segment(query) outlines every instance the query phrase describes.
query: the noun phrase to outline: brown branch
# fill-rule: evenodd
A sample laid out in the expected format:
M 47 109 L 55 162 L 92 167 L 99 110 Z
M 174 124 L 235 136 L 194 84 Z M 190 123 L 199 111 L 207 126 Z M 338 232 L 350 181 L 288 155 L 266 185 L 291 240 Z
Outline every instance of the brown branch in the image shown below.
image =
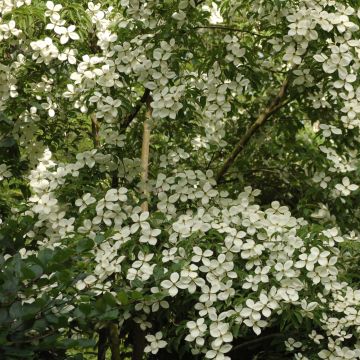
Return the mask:
M 143 138 L 142 142 L 141 161 L 141 181 L 143 189 L 143 192 L 146 198 L 148 198 L 148 193 L 147 186 L 149 167 L 149 161 L 150 143 L 151 127 L 150 123 L 152 115 L 152 111 L 150 103 L 151 101 L 151 95 L 147 99 L 147 104 L 146 117 L 144 121 L 143 128 Z M 146 199 L 141 206 L 143 211 L 148 211 L 148 202 Z
M 138 103 L 132 111 L 123 121 L 121 125 L 121 128 L 124 130 L 130 125 L 133 120 L 137 115 L 141 108 L 143 104 L 147 102 L 149 97 L 150 97 L 150 90 L 146 88 L 141 98 Z
M 234 347 L 231 351 L 231 353 L 233 353 L 239 350 L 250 346 L 255 345 L 261 342 L 275 338 L 283 338 L 284 336 L 284 334 L 278 333 L 273 333 L 275 334 L 271 334 L 259 337 L 252 340 L 246 341 Z
M 52 330 L 44 334 L 36 336 L 26 339 L 16 340 L 7 342 L 6 345 L 13 345 L 30 343 L 34 341 L 37 341 L 53 335 L 57 333 L 58 332 L 55 328 L 55 330 Z
M 234 149 L 230 155 L 225 161 L 222 167 L 216 176 L 216 180 L 218 183 L 222 181 L 224 176 L 232 165 L 240 153 L 251 138 L 256 132 L 272 115 L 289 102 L 289 100 L 283 101 L 286 95 L 286 93 L 289 83 L 289 78 L 284 80 L 284 81 L 277 95 L 267 107 L 260 113 L 258 117 L 252 125 L 248 128 L 243 136 L 236 145 Z

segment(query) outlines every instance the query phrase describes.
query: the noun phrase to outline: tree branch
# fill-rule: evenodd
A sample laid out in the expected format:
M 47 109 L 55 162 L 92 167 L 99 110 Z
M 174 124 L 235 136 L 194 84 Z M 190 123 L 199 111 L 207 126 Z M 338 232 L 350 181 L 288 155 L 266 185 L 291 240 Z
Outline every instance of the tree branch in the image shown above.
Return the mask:
M 283 338 L 284 336 L 284 334 L 278 333 L 273 333 L 275 334 L 271 334 L 259 337 L 252 340 L 246 341 L 234 347 L 231 351 L 231 353 L 235 352 L 241 349 L 245 348 L 249 346 L 255 345 L 266 340 L 272 339 L 275 338 Z
M 243 136 L 236 145 L 234 149 L 230 155 L 225 161 L 222 167 L 216 176 L 216 180 L 218 183 L 222 181 L 225 175 L 236 159 L 237 157 L 254 134 L 272 115 L 289 102 L 289 100 L 283 101 L 286 95 L 286 93 L 289 83 L 289 77 L 284 80 L 280 89 L 277 95 L 267 107 L 260 113 L 258 117 L 252 125 L 248 128 Z
M 265 38 L 268 38 L 272 36 L 268 35 L 265 35 L 253 32 L 248 30 L 242 29 L 236 27 L 220 25 L 205 25 L 203 26 L 198 26 L 191 28 L 194 30 L 202 29 L 219 30 L 229 31 L 236 32 L 244 33 Z
M 123 121 L 121 125 L 121 128 L 125 130 L 131 123 L 136 116 L 140 110 L 143 104 L 146 103 L 150 95 L 150 90 L 146 88 L 140 100 L 133 110 Z

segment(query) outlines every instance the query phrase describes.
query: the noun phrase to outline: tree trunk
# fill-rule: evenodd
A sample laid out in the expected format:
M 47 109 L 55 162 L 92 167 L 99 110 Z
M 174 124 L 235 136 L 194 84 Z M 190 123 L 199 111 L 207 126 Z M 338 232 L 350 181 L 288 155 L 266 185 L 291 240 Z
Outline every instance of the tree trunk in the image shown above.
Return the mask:
M 98 346 L 98 351 L 97 360 L 106 360 L 106 353 L 108 346 L 107 342 L 108 334 L 108 330 L 107 328 L 103 328 L 99 330 L 99 335 Z
M 143 138 L 142 142 L 141 161 L 141 177 L 142 191 L 146 199 L 142 204 L 141 207 L 143 211 L 148 211 L 148 206 L 149 194 L 147 186 L 148 179 L 149 173 L 149 158 L 150 146 L 151 124 L 151 120 L 152 112 L 150 104 L 151 100 L 151 97 L 148 98 L 147 103 L 146 117 L 143 124 Z
M 146 112 L 146 117 L 143 124 L 143 137 L 142 141 L 141 162 L 141 181 L 142 191 L 145 197 L 144 201 L 141 205 L 142 211 L 148 211 L 149 207 L 148 200 L 149 202 L 149 193 L 147 185 L 149 174 L 149 160 L 150 146 L 151 124 L 152 110 L 150 104 L 151 100 L 151 96 L 148 96 L 146 103 L 147 107 Z M 143 360 L 144 350 L 146 343 L 145 337 L 145 333 L 135 322 L 132 333 L 133 351 L 132 356 L 132 360 Z
M 111 360 L 121 360 L 120 351 L 119 331 L 117 325 L 112 323 L 109 327 L 109 336 L 111 352 Z

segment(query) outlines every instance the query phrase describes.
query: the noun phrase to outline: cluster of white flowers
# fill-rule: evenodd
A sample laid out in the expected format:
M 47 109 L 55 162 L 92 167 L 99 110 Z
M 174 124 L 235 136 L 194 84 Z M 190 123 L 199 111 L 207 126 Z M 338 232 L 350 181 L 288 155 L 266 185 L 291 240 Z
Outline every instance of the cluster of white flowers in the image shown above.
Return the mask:
M 19 8 L 24 5 L 31 5 L 31 0 L 5 0 L 0 3 L 0 13 L 2 16 L 8 14 L 6 13 L 11 13 L 14 9 Z
M 49 64 L 53 59 L 57 59 L 59 54 L 59 51 L 57 47 L 53 42 L 53 40 L 49 37 L 47 37 L 42 40 L 34 41 L 30 43 L 30 45 L 33 51 L 32 58 L 37 61 L 36 62 L 40 63 L 44 62 L 45 64 Z
M 5 40 L 12 36 L 18 36 L 21 34 L 21 30 L 20 30 L 16 28 L 16 24 L 14 20 L 11 20 L 7 23 L 0 22 L 0 41 Z
M 31 185 L 36 195 L 30 199 L 35 203 L 31 211 L 39 217 L 38 226 L 45 226 L 47 235 L 52 243 L 74 232 L 85 234 L 94 239 L 96 234 L 103 233 L 104 226 L 113 230 L 108 237 L 93 249 L 94 264 L 92 273 L 77 281 L 76 286 L 79 291 L 98 291 L 106 287 L 108 277 L 115 275 L 125 289 L 136 289 L 140 280 L 148 288 L 157 288 L 156 292 L 174 298 L 185 292 L 195 295 L 197 300 L 186 324 L 189 332 L 185 340 L 190 343 L 194 353 L 203 353 L 207 359 L 230 359 L 225 354 L 232 349 L 233 327 L 237 324 L 251 328 L 258 336 L 272 321 L 272 317 L 282 313 L 283 309 L 290 304 L 299 309 L 304 316 L 312 318 L 314 310 L 323 311 L 323 318 L 327 319 L 326 307 L 330 301 L 336 312 L 348 314 L 348 318 L 340 317 L 341 321 L 334 322 L 324 321 L 323 331 L 328 331 L 330 324 L 333 337 L 340 333 L 342 338 L 358 325 L 352 309 L 359 311 L 357 301 L 351 300 L 350 291 L 358 298 L 358 291 L 338 279 L 339 270 L 336 266 L 340 251 L 336 244 L 343 241 L 336 228 L 330 229 L 324 235 L 329 241 L 322 240 L 322 234 L 318 234 L 318 241 L 303 239 L 297 233 L 308 224 L 301 218 L 294 218 L 287 207 L 274 202 L 265 211 L 253 202 L 260 192 L 249 187 L 235 199 L 229 198 L 227 193 L 216 191 L 211 171 L 205 173 L 189 170 L 168 176 L 161 173 L 153 184 L 153 196 L 158 198 L 157 209 L 165 216 L 159 224 L 151 215 L 128 202 L 134 195 L 127 188 L 108 189 L 102 198 L 88 192 L 76 201 L 79 217 L 66 217 L 67 208 L 56 199 L 54 190 L 59 189 L 66 184 L 67 175 L 79 176 L 86 164 L 91 169 L 101 165 L 95 161 L 95 152 L 80 156 L 77 164 L 55 165 L 47 151 L 38 168 L 31 173 Z M 168 302 L 161 300 L 143 303 L 139 300 L 138 304 L 134 305 L 137 321 L 145 330 L 152 327 L 149 317 L 161 307 L 167 309 Z M 155 353 L 167 344 L 157 335 L 146 335 L 149 343 L 145 351 Z M 132 254 L 125 254 L 124 249 L 131 238 L 140 250 Z M 237 290 L 250 291 L 246 301 L 236 306 Z M 159 259 L 165 265 L 165 274 L 159 278 L 154 272 Z M 194 202 L 194 210 L 181 210 L 184 203 Z M 325 299 L 328 293 L 334 294 L 336 301 Z M 186 264 L 181 271 L 175 269 L 179 263 Z M 311 291 L 312 286 L 318 286 L 318 293 Z M 294 344 L 288 348 L 299 349 Z M 161 246 L 158 240 L 161 235 Z

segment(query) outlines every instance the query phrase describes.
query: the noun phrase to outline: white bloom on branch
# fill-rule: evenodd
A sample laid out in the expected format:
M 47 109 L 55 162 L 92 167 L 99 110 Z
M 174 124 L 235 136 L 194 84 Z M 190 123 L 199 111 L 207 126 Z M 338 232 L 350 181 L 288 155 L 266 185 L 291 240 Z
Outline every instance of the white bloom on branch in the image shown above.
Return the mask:
M 158 332 L 154 335 L 146 335 L 145 337 L 146 339 L 150 344 L 145 347 L 144 351 L 147 353 L 157 354 L 160 349 L 165 347 L 167 344 L 167 342 L 163 340 L 162 339 L 163 335 L 162 332 Z
M 351 194 L 351 192 L 356 191 L 359 187 L 359 186 L 355 184 L 351 184 L 349 179 L 348 177 L 344 177 L 341 184 L 336 184 L 335 187 L 343 196 L 347 196 Z

